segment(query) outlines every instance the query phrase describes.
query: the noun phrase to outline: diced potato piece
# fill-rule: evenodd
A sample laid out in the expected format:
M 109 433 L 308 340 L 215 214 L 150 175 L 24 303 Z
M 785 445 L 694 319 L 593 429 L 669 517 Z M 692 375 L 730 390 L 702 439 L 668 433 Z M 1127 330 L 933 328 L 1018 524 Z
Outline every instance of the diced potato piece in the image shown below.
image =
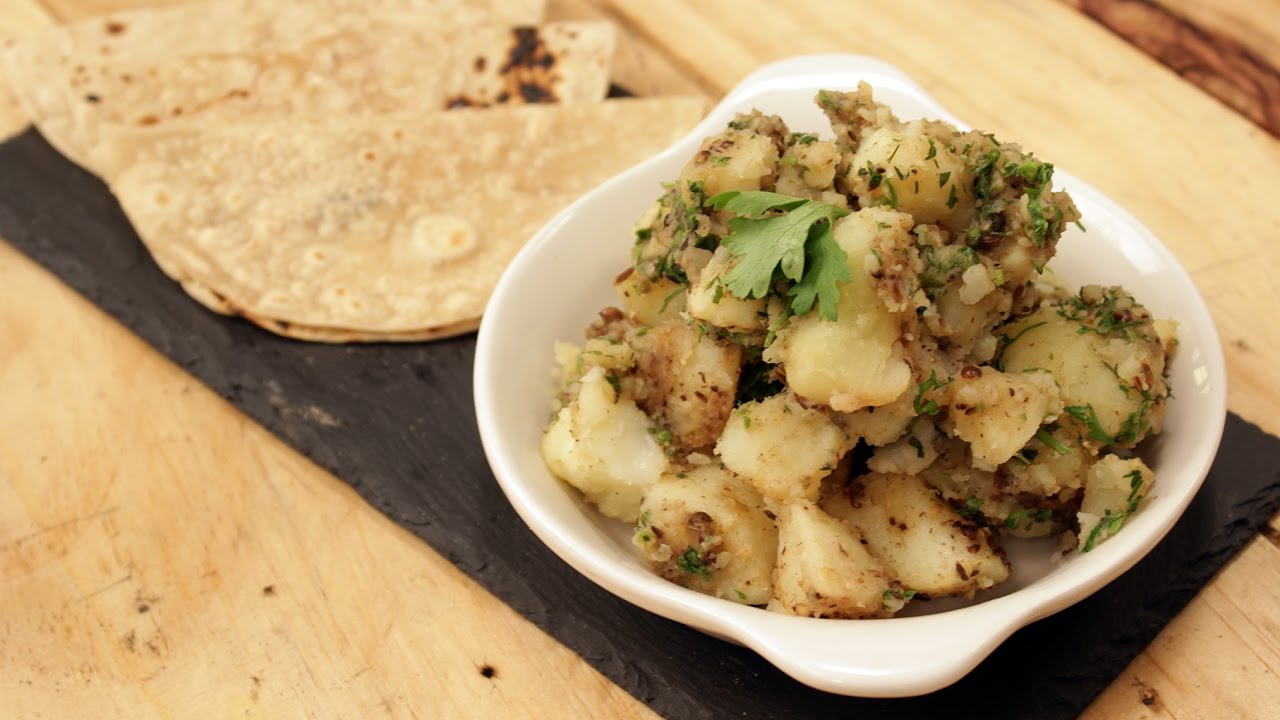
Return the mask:
M 968 223 L 968 209 L 972 207 L 970 173 L 963 159 L 945 145 L 926 134 L 924 121 L 916 120 L 900 126 L 878 128 L 866 135 L 850 161 L 857 178 L 851 183 L 862 207 L 885 204 L 911 215 L 917 224 L 940 224 L 957 233 Z
M 636 358 L 635 351 L 630 345 L 605 338 L 593 338 L 587 340 L 579 356 L 579 363 L 583 368 L 600 367 L 609 372 L 626 372 L 634 366 Z
M 906 588 L 934 597 L 959 595 L 971 597 L 976 590 L 989 588 L 1007 579 L 1009 571 L 1008 563 L 989 531 L 963 518 L 932 491 L 922 478 L 904 475 L 886 475 L 872 473 L 857 479 L 844 497 L 832 496 L 823 508 L 861 532 L 871 554 L 881 562 L 887 574 Z
M 666 278 L 649 279 L 639 272 L 625 271 L 614 283 L 615 288 L 622 298 L 623 306 L 629 316 L 636 321 L 644 325 L 655 326 L 665 322 L 678 321 L 686 305 L 686 295 L 684 286 Z
M 1083 552 L 1087 552 L 1118 532 L 1127 518 L 1139 509 L 1143 501 L 1149 494 L 1155 479 L 1154 473 L 1138 458 L 1125 460 L 1113 455 L 1109 455 L 1102 458 L 1090 468 L 1085 483 L 1081 509 L 1077 516 L 1079 524 L 1078 547 Z
M 972 303 L 966 303 L 962 297 L 963 279 L 962 273 L 959 286 L 948 286 L 935 300 L 935 312 L 926 313 L 925 319 L 930 330 L 937 337 L 945 337 L 949 344 L 949 353 L 954 357 L 967 356 L 974 351 L 981 340 L 990 336 L 990 331 L 1007 317 L 1007 312 L 1011 306 L 1012 296 L 1009 291 L 991 292 Z
M 1162 318 L 1158 318 L 1154 320 L 1154 329 L 1159 339 L 1161 347 L 1166 356 L 1172 354 L 1178 343 L 1177 336 L 1177 331 L 1179 324 L 1176 320 Z
M 1003 373 L 992 368 L 968 366 L 961 371 L 945 389 L 944 393 L 949 410 L 944 427 L 971 445 L 974 455 L 993 466 L 1006 462 L 1030 441 L 1042 424 L 1054 420 L 1063 408 L 1057 385 L 1052 376 L 1045 373 Z
M 576 488 L 605 515 L 629 522 L 635 522 L 644 491 L 657 481 L 668 465 L 666 454 L 650 433 L 652 422 L 629 398 L 617 396 L 601 368 L 594 368 L 583 377 L 580 392 L 570 405 L 560 410 L 544 435 L 541 445 L 542 456 L 554 474 Z
M 999 528 L 1003 532 L 1022 537 L 1042 537 L 1051 534 L 1054 529 L 1052 510 L 1057 502 L 1030 503 L 1018 495 L 1007 492 L 1003 479 L 997 481 L 997 475 L 991 471 L 972 467 L 972 456 L 968 445 L 959 439 L 942 437 L 937 444 L 938 458 L 919 475 L 959 512 L 963 517 Z
M 1069 420 L 1064 416 L 1063 423 L 1073 425 L 1092 448 L 1113 444 L 1130 448 L 1149 434 L 1159 430 L 1165 407 L 1166 389 L 1162 378 L 1165 360 L 1160 341 L 1150 322 L 1102 333 L 1095 331 L 1096 322 L 1089 318 L 1083 320 L 1069 319 L 1056 307 L 1048 306 L 1003 328 L 1002 335 L 1011 339 L 999 360 L 1009 373 L 1047 371 L 1057 381 Z
M 687 305 L 688 312 L 691 317 L 734 332 L 747 333 L 765 329 L 767 318 L 764 299 L 740 299 L 730 294 L 720 278 L 729 271 L 730 249 L 721 245 L 690 288 Z
M 961 276 L 961 283 L 956 294 L 961 302 L 968 305 L 975 304 L 984 298 L 996 288 L 993 278 L 985 265 L 980 263 L 970 266 L 964 270 Z
M 1024 462 L 1016 456 L 1003 466 L 1004 474 L 1008 492 L 1050 497 L 1066 491 L 1077 490 L 1083 486 L 1086 475 L 1094 460 L 1093 455 L 1081 444 L 1077 435 L 1067 429 L 1050 425 L 1024 448 L 1020 456 L 1031 462 Z M 1050 446 L 1040 439 L 1042 435 L 1052 441 Z
M 637 374 L 646 380 L 638 400 L 640 407 L 659 420 L 673 435 L 677 446 L 692 449 L 708 446 L 719 437 L 732 410 L 740 370 L 742 350 L 738 345 L 718 340 L 690 325 L 677 324 L 656 326 L 638 340 Z
M 832 416 L 836 422 L 851 438 L 853 443 L 860 439 L 869 445 L 878 447 L 892 442 L 902 436 L 917 415 L 913 405 L 914 398 L 910 392 L 904 392 L 898 399 L 886 405 L 865 408 L 851 413 L 836 413 Z
M 834 142 L 830 140 L 817 140 L 814 134 L 798 134 L 790 139 L 790 144 L 779 161 L 775 192 L 788 195 L 819 198 L 823 191 L 833 186 L 839 155 Z
M 633 540 L 657 573 L 672 581 L 703 593 L 746 604 L 763 605 L 772 597 L 772 577 L 778 545 L 778 532 L 774 522 L 767 513 L 763 499 L 754 489 L 718 465 L 710 464 L 688 470 L 684 478 L 669 476 L 646 489 Z
M 930 465 L 938 456 L 934 444 L 938 434 L 933 422 L 928 417 L 920 417 L 912 424 L 908 434 L 894 442 L 877 449 L 868 462 L 868 469 L 878 473 L 897 473 L 911 475 L 917 475 Z
M 882 125 L 898 125 L 898 121 L 890 108 L 874 100 L 872 87 L 866 81 L 860 81 L 856 90 L 848 92 L 821 90 L 817 93 L 815 100 L 830 122 L 838 143 L 843 146 L 856 147 L 869 132 Z
M 779 547 L 774 585 L 775 603 L 770 606 L 794 615 L 833 618 L 863 618 L 883 615 L 885 594 L 889 589 L 889 584 L 879 563 L 868 553 L 855 532 L 808 501 L 800 500 L 784 504 L 778 514 L 779 530 Z
M 579 379 L 583 373 L 578 368 L 578 359 L 581 355 L 582 347 L 570 342 L 556 341 L 553 346 L 553 355 L 559 372 L 554 374 L 559 380 L 562 387 Z
M 845 442 L 845 435 L 823 412 L 802 406 L 792 394 L 784 393 L 756 402 L 743 403 L 734 412 L 716 446 L 716 452 L 727 467 L 750 483 L 766 497 L 783 501 L 796 499 L 817 500 L 822 478 L 836 467 Z
M 882 208 L 867 208 L 836 221 L 833 232 L 836 241 L 847 254 L 853 280 L 840 286 L 837 321 L 822 320 L 816 312 L 794 319 L 778 333 L 776 341 L 765 351 L 765 360 L 785 365 L 788 385 L 796 394 L 845 412 L 892 403 L 907 389 L 911 379 L 911 370 L 904 358 L 900 337 L 903 322 L 911 322 L 910 313 L 894 313 L 887 310 L 877 296 L 875 283 L 867 269 L 873 239 L 879 233 L 905 233 L 902 214 Z
M 779 155 L 773 140 L 750 129 L 736 130 L 731 128 L 719 135 L 706 139 L 701 148 L 684 168 L 681 174 L 681 183 L 701 182 L 705 196 L 710 198 L 727 191 L 746 191 L 759 190 L 771 185 Z

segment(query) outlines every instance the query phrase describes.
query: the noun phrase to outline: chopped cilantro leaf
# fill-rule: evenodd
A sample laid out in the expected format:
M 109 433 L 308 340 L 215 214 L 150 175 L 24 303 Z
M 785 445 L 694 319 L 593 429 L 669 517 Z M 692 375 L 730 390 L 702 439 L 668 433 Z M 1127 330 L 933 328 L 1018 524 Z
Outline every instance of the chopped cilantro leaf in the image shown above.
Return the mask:
M 1136 511 L 1139 504 L 1144 496 L 1139 495 L 1143 482 L 1142 472 L 1136 469 L 1125 475 L 1130 481 L 1131 490 L 1127 500 L 1127 511 L 1132 513 Z
M 1108 434 L 1102 426 L 1095 410 L 1091 404 L 1080 406 L 1068 406 L 1064 410 L 1083 424 L 1089 432 L 1089 436 L 1094 440 L 1106 444 L 1111 444 L 1115 442 L 1114 438 Z
M 653 536 L 651 532 L 650 519 L 650 512 L 647 510 L 640 514 L 635 527 L 635 536 L 642 542 L 647 543 L 653 541 Z
M 1029 332 L 1047 324 L 1047 321 L 1042 321 L 1027 326 L 1011 337 L 1004 334 L 999 335 L 1000 346 L 993 365 L 999 371 L 1004 371 L 1003 358 L 1004 352 Z
M 679 568 L 686 573 L 692 575 L 699 575 L 706 579 L 711 579 L 711 574 L 710 570 L 703 560 L 699 552 L 694 547 L 690 546 L 677 558 L 676 564 Z
M 859 169 L 857 175 L 868 178 L 868 187 L 871 191 L 877 189 L 883 180 L 883 172 L 868 161 L 865 168 Z
M 1142 391 L 1143 401 L 1137 410 L 1126 418 L 1115 438 L 1116 443 L 1123 445 L 1129 445 L 1135 443 L 1142 437 L 1148 426 L 1146 415 L 1150 410 L 1153 403 L 1153 399 L 1148 391 Z
M 1103 288 L 1100 294 L 1086 296 L 1085 292 L 1068 298 L 1058 307 L 1058 314 L 1065 319 L 1080 323 L 1078 331 L 1081 335 L 1092 331 L 1103 336 L 1114 336 L 1120 335 L 1132 340 L 1132 328 L 1142 326 L 1144 321 L 1134 298 L 1118 287 Z
M 1122 510 L 1114 514 L 1110 508 L 1104 510 L 1103 516 L 1091 530 L 1081 551 L 1082 552 L 1090 552 L 1101 538 L 1101 532 L 1105 529 L 1109 537 L 1120 530 L 1130 512 Z
M 891 179 L 885 179 L 884 183 L 886 187 L 887 203 L 891 208 L 896 210 L 898 207 L 898 198 L 894 184 Z
M 938 415 L 939 407 L 936 401 L 924 399 L 925 394 L 932 390 L 939 389 L 951 383 L 953 380 L 939 381 L 935 371 L 931 371 L 930 377 L 918 385 L 917 393 L 913 402 L 914 409 L 917 415 Z
M 658 311 L 659 315 L 667 311 L 666 310 L 670 302 L 679 295 L 687 290 L 687 285 L 682 284 L 665 296 Z
M 967 499 L 965 506 L 958 511 L 961 516 L 967 518 L 972 518 L 981 516 L 981 508 L 985 501 L 981 498 L 975 497 L 971 497 Z
M 1069 455 L 1071 451 L 1067 446 L 1043 428 L 1039 428 L 1035 434 L 1035 438 L 1048 447 L 1060 455 Z

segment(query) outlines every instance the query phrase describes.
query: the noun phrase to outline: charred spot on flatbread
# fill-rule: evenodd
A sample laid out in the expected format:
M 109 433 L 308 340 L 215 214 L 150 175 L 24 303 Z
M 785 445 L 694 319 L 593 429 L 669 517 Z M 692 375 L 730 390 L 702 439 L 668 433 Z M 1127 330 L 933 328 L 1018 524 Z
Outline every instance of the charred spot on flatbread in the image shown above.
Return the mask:
M 122 34 L 126 31 L 127 27 L 125 23 L 118 21 L 108 21 L 104 27 L 105 31 L 110 35 L 118 35 Z
M 325 2 L 299 4 L 296 24 L 270 24 L 270 14 L 254 11 L 243 17 L 217 2 L 207 5 L 223 9 L 217 17 L 178 8 L 122 14 L 26 35 L 0 61 L 10 78 L 15 97 L 29 107 L 27 113 L 60 152 L 98 175 L 111 176 L 125 158 L 108 157 L 100 140 L 104 128 L 122 124 L 153 129 L 196 123 L 207 126 L 265 118 L 361 115 L 374 111 L 430 111 L 550 102 L 572 103 L 600 101 L 608 88 L 608 61 L 614 49 L 614 28 L 605 22 L 553 22 L 533 26 L 527 18 L 512 22 L 450 22 L 424 17 L 357 19 L 355 15 L 337 21 L 326 17 Z M 471 0 L 465 5 L 509 13 L 537 0 Z M 206 21 L 213 23 L 199 34 L 178 30 Z M 361 6 L 392 4 L 403 0 L 366 0 Z M 106 26 L 109 21 L 127 27 L 114 35 Z
M 519 92 L 522 98 L 528 103 L 552 102 L 556 102 L 556 97 L 542 86 L 532 83 L 525 83 L 520 86 Z
M 549 49 L 543 36 L 536 27 L 517 27 L 512 29 L 512 41 L 506 60 L 499 70 L 507 96 L 517 96 L 530 103 L 555 102 L 559 100 L 555 90 L 557 76 L 553 69 L 556 64 L 556 57 Z

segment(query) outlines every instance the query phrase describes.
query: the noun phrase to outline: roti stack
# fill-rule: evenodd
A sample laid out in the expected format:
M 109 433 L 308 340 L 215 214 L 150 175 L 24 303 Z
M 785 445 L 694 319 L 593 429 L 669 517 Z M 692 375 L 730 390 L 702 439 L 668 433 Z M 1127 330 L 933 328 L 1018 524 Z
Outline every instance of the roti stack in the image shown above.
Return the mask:
M 431 339 L 473 330 L 502 269 L 537 228 L 584 191 L 671 143 L 700 119 L 704 102 L 693 98 L 604 100 L 614 39 L 606 23 L 549 23 L 539 26 L 541 2 L 415 0 L 220 0 L 196 5 L 118 14 L 23 38 L 6 52 L 5 63 L 15 94 L 48 140 L 64 154 L 106 180 L 159 266 L 197 300 L 217 312 L 240 315 L 274 332 L 301 339 L 334 342 Z

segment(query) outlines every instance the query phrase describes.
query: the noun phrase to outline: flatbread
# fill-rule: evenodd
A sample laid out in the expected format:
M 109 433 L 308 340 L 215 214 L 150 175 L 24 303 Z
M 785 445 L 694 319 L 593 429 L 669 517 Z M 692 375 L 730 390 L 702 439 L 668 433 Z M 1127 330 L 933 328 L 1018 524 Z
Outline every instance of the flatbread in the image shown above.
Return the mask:
M 619 99 L 591 104 L 499 107 L 422 115 L 407 113 L 313 121 L 277 120 L 206 128 L 148 131 L 117 127 L 103 136 L 117 173 L 110 184 L 142 240 L 165 268 L 192 292 L 221 297 L 223 306 L 263 324 L 287 323 L 290 328 L 342 330 L 362 339 L 405 339 L 475 323 L 503 269 L 526 240 L 557 211 L 594 185 L 669 145 L 700 119 L 705 105 L 699 98 Z
M 420 21 L 379 26 L 376 31 L 342 32 L 288 51 L 188 56 L 161 63 L 82 63 L 73 67 L 67 82 L 65 103 L 40 120 L 48 132 L 66 132 L 58 143 L 85 160 L 89 169 L 102 176 L 111 173 L 96 152 L 101 128 L 109 123 L 158 128 L 171 124 L 213 124 L 253 118 L 309 117 L 409 111 L 426 113 L 453 108 L 536 102 L 586 102 L 603 100 L 608 90 L 608 69 L 614 46 L 614 29 L 610 23 L 550 23 L 544 26 L 516 27 L 487 25 L 459 30 L 441 30 Z
M 423 342 L 451 337 L 477 330 L 479 326 L 479 318 L 461 321 L 455 324 L 412 331 L 394 332 L 381 332 L 305 325 L 257 316 L 230 303 L 226 298 L 195 280 L 182 280 L 180 271 L 175 270 L 171 275 L 190 296 L 212 311 L 225 315 L 242 317 L 260 327 L 282 336 L 309 342 L 335 343 L 374 342 Z
M 114 13 L 22 36 L 3 52 L 3 64 L 12 92 L 21 106 L 55 148 L 81 166 L 93 166 L 83 146 L 76 144 L 68 90 L 70 75 L 79 67 L 106 62 L 127 65 L 145 65 L 204 55 L 285 52 L 343 33 L 366 33 L 377 26 L 430 23 L 441 32 L 470 28 L 483 24 L 528 25 L 540 22 L 546 0 L 216 0 L 186 5 Z
M 53 25 L 55 22 L 42 5 L 34 1 L 28 2 L 0 3 L 0 52 L 13 43 L 14 39 L 28 33 Z M 12 93 L 2 73 L 0 73 L 0 142 L 26 128 L 29 123 L 29 118 Z

